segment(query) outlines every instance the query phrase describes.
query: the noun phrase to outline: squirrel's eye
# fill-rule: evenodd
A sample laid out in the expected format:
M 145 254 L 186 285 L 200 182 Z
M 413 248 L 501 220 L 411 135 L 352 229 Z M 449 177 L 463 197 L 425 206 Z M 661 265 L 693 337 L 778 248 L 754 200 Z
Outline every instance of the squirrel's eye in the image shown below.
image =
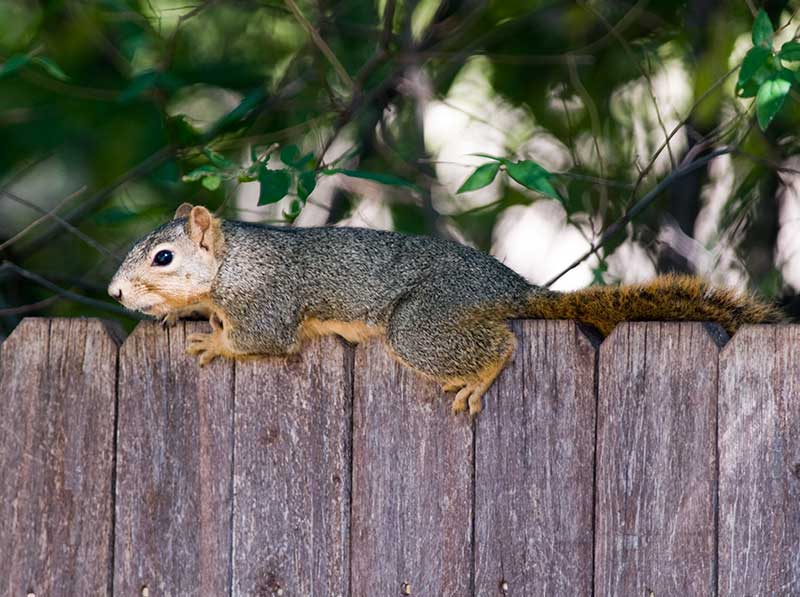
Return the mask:
M 155 256 L 153 260 L 153 265 L 160 266 L 165 266 L 171 263 L 173 258 L 173 253 L 168 250 L 160 250 Z

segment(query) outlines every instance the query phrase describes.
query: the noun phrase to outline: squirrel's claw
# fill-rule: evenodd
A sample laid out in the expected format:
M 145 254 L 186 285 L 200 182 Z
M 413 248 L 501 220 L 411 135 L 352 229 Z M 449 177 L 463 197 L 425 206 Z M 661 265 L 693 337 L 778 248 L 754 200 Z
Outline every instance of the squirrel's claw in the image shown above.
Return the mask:
M 158 321 L 163 328 L 173 327 L 177 324 L 179 320 L 179 316 L 174 312 L 170 312 L 160 317 Z
M 456 392 L 461 389 L 466 385 L 463 381 L 450 381 L 442 384 L 442 390 L 445 392 Z
M 199 366 L 203 367 L 213 361 L 220 353 L 218 349 L 218 340 L 215 334 L 194 333 L 187 337 L 188 345 L 186 351 L 188 355 L 198 355 Z
M 451 406 L 452 412 L 455 416 L 468 410 L 469 409 L 470 416 L 474 418 L 482 411 L 482 396 L 485 391 L 487 386 L 484 384 L 477 383 L 477 384 L 468 385 L 464 386 L 459 390 L 454 399 Z
M 468 403 L 468 397 L 472 391 L 471 387 L 467 386 L 461 388 L 456 395 L 452 403 L 451 408 L 453 414 L 457 415 L 466 411 Z

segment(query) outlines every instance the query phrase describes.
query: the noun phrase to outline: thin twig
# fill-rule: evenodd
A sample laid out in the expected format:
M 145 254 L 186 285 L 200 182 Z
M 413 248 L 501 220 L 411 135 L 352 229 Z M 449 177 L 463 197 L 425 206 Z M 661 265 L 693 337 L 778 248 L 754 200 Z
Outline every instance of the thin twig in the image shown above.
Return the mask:
M 631 221 L 649 206 L 663 191 L 678 179 L 694 171 L 719 156 L 734 153 L 735 149 L 729 147 L 717 150 L 691 163 L 674 170 L 655 187 L 647 193 L 620 218 L 607 227 L 596 242 L 592 244 L 586 252 L 558 274 L 547 282 L 544 286 L 549 287 L 558 280 L 598 251 L 602 246 L 618 233 Z
M 285 0 L 286 4 L 300 24 L 304 27 L 314 43 L 327 59 L 336 71 L 340 79 L 351 89 L 355 87 L 354 82 L 329 46 L 314 27 L 302 13 L 294 0 Z
M 627 41 L 608 21 L 603 15 L 599 12 L 588 2 L 582 2 L 580 4 L 593 13 L 596 17 L 618 41 L 628 57 L 635 65 L 646 81 L 655 110 L 658 122 L 666 139 L 668 134 L 661 113 L 656 96 L 652 79 L 648 73 L 635 57 L 631 48 Z M 677 165 L 668 138 L 666 142 L 671 165 L 674 170 Z
M 185 22 L 199 14 L 217 2 L 219 0 L 207 0 L 202 4 L 195 6 L 187 12 L 179 16 L 175 28 L 167 42 L 167 48 L 161 65 L 160 70 L 165 71 L 168 69 L 174 58 L 177 42 L 177 38 L 181 28 Z
M 55 213 L 65 204 L 81 194 L 86 190 L 85 185 L 76 191 L 66 196 L 61 200 L 50 210 L 46 212 L 41 216 L 29 224 L 19 232 L 4 242 L 0 244 L 0 252 L 8 247 L 27 234 L 31 230 L 43 222 L 51 218 L 58 219 Z M 6 194 L 5 190 L 0 189 L 0 193 Z M 34 209 L 42 211 L 37 205 Z M 62 220 L 63 224 L 70 225 Z
M 69 300 L 83 304 L 91 307 L 120 315 L 137 319 L 143 319 L 144 317 L 113 304 L 83 296 L 60 287 L 40 275 L 25 269 L 9 261 L 4 261 L 0 266 L 0 272 L 7 270 L 15 273 L 21 277 L 33 282 Z
M 392 37 L 392 32 L 395 9 L 395 0 L 387 0 L 383 16 L 383 27 L 379 43 L 375 51 L 356 75 L 355 80 L 356 92 L 360 91 L 363 87 L 368 77 L 387 59 L 389 47 Z
M 4 308 L 0 308 L 0 317 L 7 316 L 17 316 L 42 310 L 49 307 L 55 303 L 61 298 L 57 295 L 54 295 L 42 300 L 32 303 L 15 307 Z
M 14 201 L 29 208 L 34 210 L 43 215 L 43 219 L 52 219 L 57 222 L 59 226 L 66 230 L 100 253 L 114 260 L 119 263 L 121 259 L 101 244 L 87 235 L 59 216 L 55 214 L 55 210 L 47 211 L 34 203 L 22 198 L 7 190 L 0 190 L 2 194 Z
M 577 67 L 573 60 L 568 61 L 571 82 L 578 92 L 589 114 L 592 132 L 592 137 L 598 163 L 601 178 L 605 178 L 605 165 L 599 145 L 599 138 L 601 134 L 599 113 L 595 104 L 588 91 L 582 83 L 578 74 Z M 605 187 L 601 187 L 601 204 L 605 207 L 608 203 L 608 195 Z
M 677 134 L 679 130 L 685 126 L 694 112 L 700 104 L 723 84 L 728 78 L 732 74 L 738 70 L 740 65 L 736 65 L 721 77 L 694 102 L 681 122 L 677 123 L 651 157 L 649 163 L 641 170 L 636 182 L 631 193 L 631 197 L 629 203 L 634 200 L 640 186 L 654 165 L 658 157 L 667 146 L 671 139 Z
M 164 146 L 127 171 L 108 186 L 97 192 L 71 212 L 63 217 L 63 221 L 73 224 L 94 211 L 100 205 L 116 190 L 127 182 L 140 176 L 161 165 L 165 160 L 173 155 L 175 151 L 174 146 Z M 17 255 L 19 259 L 28 257 L 44 247 L 49 245 L 60 232 L 59 227 L 54 228 L 48 227 L 48 230 L 29 243 L 22 252 Z

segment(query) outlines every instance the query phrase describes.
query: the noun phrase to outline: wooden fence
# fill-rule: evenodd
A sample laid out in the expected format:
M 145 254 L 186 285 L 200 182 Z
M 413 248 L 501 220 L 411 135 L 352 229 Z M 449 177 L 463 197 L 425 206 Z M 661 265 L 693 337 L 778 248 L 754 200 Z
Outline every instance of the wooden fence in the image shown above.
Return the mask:
M 377 343 L 353 349 L 333 337 L 314 342 L 300 357 L 240 363 L 217 361 L 202 370 L 184 352 L 186 334 L 206 325 L 192 322 L 167 331 L 145 322 L 121 344 L 113 328 L 95 320 L 26 319 L 3 344 L 0 359 L 0 595 L 98 595 L 468 596 L 597 595 L 799 595 L 800 583 L 800 325 L 744 328 L 729 343 L 716 327 L 686 323 L 624 323 L 600 345 L 570 322 L 515 322 L 519 352 L 488 395 L 477 424 L 451 415 L 438 387 L 399 368 Z

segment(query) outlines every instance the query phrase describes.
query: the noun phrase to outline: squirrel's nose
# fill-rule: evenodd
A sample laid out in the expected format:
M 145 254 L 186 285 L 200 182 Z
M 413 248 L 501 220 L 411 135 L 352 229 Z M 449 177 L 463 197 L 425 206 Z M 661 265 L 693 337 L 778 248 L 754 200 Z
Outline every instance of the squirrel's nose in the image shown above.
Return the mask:
M 123 292 L 121 287 L 122 286 L 118 284 L 113 282 L 108 286 L 108 293 L 110 296 L 118 301 L 121 301 L 123 296 Z

